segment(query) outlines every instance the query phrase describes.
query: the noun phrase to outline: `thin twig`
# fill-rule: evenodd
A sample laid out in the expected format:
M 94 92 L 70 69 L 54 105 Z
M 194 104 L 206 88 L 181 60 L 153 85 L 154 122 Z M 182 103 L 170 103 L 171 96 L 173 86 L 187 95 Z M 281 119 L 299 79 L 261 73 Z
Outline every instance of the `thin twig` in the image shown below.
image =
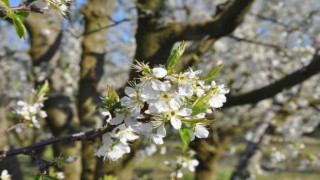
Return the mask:
M 10 9 L 15 12 L 18 11 L 23 11 L 34 12 L 43 14 L 46 11 L 44 11 L 39 8 L 33 7 L 29 7 L 23 4 L 17 7 L 11 7 Z M 8 10 L 4 8 L 0 8 L 0 17 L 5 17 L 8 12 Z
M 1 139 L 4 135 L 17 128 L 23 125 L 25 123 L 22 122 L 20 122 L 8 128 L 2 132 L 0 132 L 0 141 Z
M 60 137 L 55 137 L 36 143 L 22 148 L 10 150 L 11 151 L 0 150 L 0 159 L 21 154 L 27 154 L 27 153 L 44 146 L 53 144 L 59 142 L 66 142 L 83 141 L 87 140 L 88 141 L 94 140 L 96 138 L 101 137 L 104 133 L 112 131 L 116 126 L 106 126 L 108 127 L 104 127 L 87 131 L 85 132 L 81 132 L 73 134 Z

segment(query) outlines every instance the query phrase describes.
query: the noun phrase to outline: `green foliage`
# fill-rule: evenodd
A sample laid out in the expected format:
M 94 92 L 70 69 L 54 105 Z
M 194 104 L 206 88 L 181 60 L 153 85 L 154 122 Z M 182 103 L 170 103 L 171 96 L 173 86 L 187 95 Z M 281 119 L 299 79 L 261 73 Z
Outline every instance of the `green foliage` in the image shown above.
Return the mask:
M 187 44 L 183 41 L 177 48 L 173 50 L 167 60 L 167 62 L 165 66 L 167 70 L 173 70 L 178 62 L 179 62 L 180 58 L 185 50 L 186 45 Z
M 53 160 L 54 164 L 55 162 L 58 168 L 62 168 L 64 165 L 69 163 L 67 160 L 67 158 L 59 156 L 60 157 L 55 157 Z
M 207 95 L 199 97 L 194 103 L 192 106 L 192 115 L 194 116 L 201 113 L 205 112 L 210 106 L 208 103 L 209 98 L 211 97 L 210 94 L 207 94 Z
M 48 93 L 50 89 L 48 81 L 46 80 L 42 86 L 40 86 L 38 91 L 37 94 L 44 94 Z
M 209 120 L 205 118 L 199 118 L 195 119 L 181 119 L 182 122 L 185 122 L 191 124 L 201 123 L 205 124 L 209 124 L 213 122 L 213 120 Z
M 108 87 L 108 89 L 107 96 L 104 98 L 102 103 L 97 106 L 97 109 L 102 108 L 109 110 L 116 109 L 114 108 L 119 108 L 121 107 L 119 95 L 116 92 L 112 87 Z
M 22 38 L 22 36 L 25 40 L 26 36 L 26 29 L 24 25 L 21 20 L 17 17 L 13 18 L 12 18 L 16 31 L 17 34 L 19 38 Z
M 26 38 L 26 28 L 22 22 L 25 18 L 29 16 L 29 13 L 24 11 L 17 11 L 15 12 L 11 10 L 9 1 L 7 0 L 0 0 L 0 5 L 7 9 L 7 12 L 6 17 L 10 18 L 15 26 L 16 32 L 19 38 Z
M 219 73 L 223 66 L 223 64 L 221 64 L 217 66 L 212 69 L 207 75 L 204 79 L 205 83 L 209 83 L 214 80 L 216 80 L 216 75 Z
M 9 10 L 10 10 L 10 4 L 8 0 L 0 0 L 0 5 L 5 8 Z
M 106 175 L 98 179 L 101 180 L 116 180 L 117 178 L 115 176 L 111 175 Z
M 15 13 L 18 18 L 22 21 L 28 17 L 29 16 L 29 12 L 23 11 L 16 11 Z
M 188 127 L 183 123 L 180 129 L 179 128 L 179 133 L 182 140 L 184 144 L 183 150 L 184 149 L 185 151 L 189 145 L 191 141 L 190 130 L 190 128 Z

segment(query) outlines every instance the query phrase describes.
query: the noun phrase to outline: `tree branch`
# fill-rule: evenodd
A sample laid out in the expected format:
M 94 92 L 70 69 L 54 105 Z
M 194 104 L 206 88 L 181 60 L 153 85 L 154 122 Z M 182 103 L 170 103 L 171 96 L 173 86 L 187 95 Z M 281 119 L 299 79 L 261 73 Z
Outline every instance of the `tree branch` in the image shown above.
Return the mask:
M 273 96 L 282 91 L 286 89 L 288 89 L 298 84 L 299 84 L 320 72 L 320 59 L 319 50 L 316 50 L 316 51 L 311 62 L 307 66 L 300 69 L 291 74 L 290 74 L 279 80 L 273 83 L 259 89 L 243 94 L 235 95 L 231 95 L 227 97 L 227 101 L 224 107 L 229 107 L 239 105 L 256 103 L 262 100 L 273 97 Z
M 34 12 L 43 14 L 45 12 L 39 8 L 33 7 L 28 7 L 28 5 L 24 4 L 21 5 L 17 7 L 14 7 L 10 8 L 11 10 L 15 12 L 18 11 L 23 11 Z M 0 18 L 1 18 L 5 17 L 8 12 L 8 10 L 4 8 L 0 8 Z
M 112 131 L 115 127 L 116 126 L 108 126 L 102 128 L 90 130 L 85 132 L 81 132 L 73 134 L 60 137 L 54 137 L 37 143 L 21 148 L 8 151 L 0 150 L 0 159 L 21 154 L 27 154 L 32 151 L 41 147 L 59 142 L 65 142 L 84 141 L 90 141 L 102 136 L 104 133 Z
M 218 9 L 216 14 L 211 21 L 202 22 L 180 23 L 169 24 L 167 28 L 171 31 L 173 35 L 174 41 L 189 40 L 200 40 L 207 36 L 211 36 L 209 37 L 217 39 L 221 37 L 231 33 L 243 20 L 245 15 L 250 8 L 254 1 L 255 0 L 231 0 L 226 3 L 218 6 L 217 9 Z
M 247 146 L 245 151 L 242 153 L 240 157 L 237 165 L 232 175 L 231 180 L 234 180 L 245 179 L 249 177 L 248 167 L 251 159 L 253 156 L 257 151 L 258 150 L 263 138 L 265 135 L 270 124 L 272 114 L 271 113 L 267 113 L 264 117 L 262 122 L 258 122 L 251 140 L 247 142 Z
M 5 130 L 1 132 L 0 133 L 0 141 L 4 135 L 17 128 L 25 124 L 22 122 L 20 122 L 16 124 L 11 126 Z
M 229 35 L 228 37 L 239 42 L 244 42 L 257 45 L 268 47 L 273 49 L 277 51 L 282 51 L 282 47 L 281 47 L 277 45 L 263 42 L 257 41 L 252 40 L 238 37 L 233 35 Z

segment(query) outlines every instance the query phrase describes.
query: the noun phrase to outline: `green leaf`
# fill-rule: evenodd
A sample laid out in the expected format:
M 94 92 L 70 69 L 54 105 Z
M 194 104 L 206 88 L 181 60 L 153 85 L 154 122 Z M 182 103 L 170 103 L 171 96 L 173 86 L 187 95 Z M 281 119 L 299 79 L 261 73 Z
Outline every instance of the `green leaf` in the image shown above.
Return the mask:
M 15 12 L 16 16 L 17 17 L 22 21 L 29 16 L 29 12 L 23 11 L 17 11 Z
M 37 94 L 44 94 L 48 93 L 50 89 L 48 81 L 46 80 L 44 83 L 39 89 Z
M 195 119 L 181 119 L 182 122 L 188 123 L 192 123 L 196 124 L 197 123 L 210 124 L 214 122 L 214 120 L 209 120 L 205 118 L 199 118 Z
M 187 148 L 189 144 L 191 141 L 190 131 L 189 127 L 188 127 L 183 123 L 180 129 L 179 128 L 179 133 L 182 140 L 184 144 L 184 148 Z
M 121 105 L 119 96 L 116 92 L 112 87 L 108 87 L 108 89 L 107 96 L 104 98 L 102 98 L 102 103 L 97 106 L 96 109 L 103 108 L 108 110 L 112 110 L 116 108 L 121 108 Z
M 120 100 L 118 95 L 114 89 L 115 88 L 109 87 L 108 86 L 108 90 L 107 97 L 108 99 L 113 101 L 114 102 L 119 102 Z
M 215 79 L 215 76 L 219 73 L 223 66 L 223 64 L 221 64 L 217 66 L 212 69 L 204 79 L 205 83 L 208 83 Z
M 7 9 L 10 9 L 10 4 L 8 0 L 0 0 L 0 6 L 1 6 Z
M 208 103 L 200 103 L 196 104 L 196 105 L 192 107 L 192 116 L 193 116 L 197 115 L 206 111 L 210 106 Z
M 201 113 L 205 112 L 210 106 L 208 103 L 209 98 L 211 97 L 210 94 L 207 94 L 207 95 L 199 97 L 194 103 L 192 106 L 192 116 L 194 116 Z
M 180 58 L 184 51 L 186 46 L 186 43 L 184 41 L 177 47 L 179 48 L 174 49 L 171 53 L 167 60 L 166 66 L 165 66 L 167 70 L 173 70 L 177 63 L 179 62 Z
M 19 38 L 26 38 L 26 29 L 24 25 L 20 19 L 20 17 L 19 19 L 16 15 L 16 17 L 12 18 L 16 31 L 17 34 Z

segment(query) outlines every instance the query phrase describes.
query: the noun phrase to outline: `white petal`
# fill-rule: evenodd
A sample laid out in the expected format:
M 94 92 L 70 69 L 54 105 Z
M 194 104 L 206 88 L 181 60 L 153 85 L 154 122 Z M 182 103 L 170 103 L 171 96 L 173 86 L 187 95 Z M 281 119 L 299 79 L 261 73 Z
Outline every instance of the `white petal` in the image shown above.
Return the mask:
M 190 116 L 192 114 L 192 110 L 188 108 L 184 108 L 180 110 L 177 114 L 180 116 L 185 116 L 183 117 L 187 116 Z
M 25 106 L 26 104 L 26 102 L 19 100 L 17 103 L 17 105 L 21 106 Z
M 122 106 L 126 106 L 130 105 L 130 103 L 131 99 L 128 97 L 126 96 L 122 98 L 121 97 L 120 102 Z
M 110 120 L 110 124 L 113 125 L 117 125 L 123 122 L 124 118 L 124 115 L 122 114 L 117 114 L 116 117 L 115 117 Z
M 219 98 L 217 97 L 213 97 L 209 99 L 209 105 L 213 108 L 219 108 L 223 106 L 223 104 Z
M 98 112 L 100 112 L 102 116 L 111 116 L 110 112 L 108 110 L 104 109 L 100 109 L 100 111 Z
M 96 156 L 101 157 L 105 156 L 106 152 L 106 151 L 108 148 L 109 147 L 102 145 L 104 146 L 99 147 L 99 148 L 95 154 Z
M 163 137 L 157 134 L 153 134 L 152 137 L 152 139 L 154 143 L 159 145 L 162 144 L 163 144 Z
M 41 111 L 40 110 L 39 115 L 41 118 L 46 118 L 47 116 L 47 115 L 45 111 Z
M 159 126 L 157 130 L 157 134 L 163 137 L 167 136 L 166 135 L 166 130 L 164 126 L 165 125 L 160 125 L 162 126 Z
M 141 96 L 142 100 L 146 101 L 150 99 L 157 99 L 159 97 L 160 93 L 159 91 L 153 89 L 150 85 L 147 85 L 143 87 Z
M 207 138 L 209 134 L 209 132 L 204 125 L 197 123 L 199 124 L 196 124 L 194 135 L 199 138 Z
M 133 117 L 126 117 L 124 120 L 125 124 L 128 126 L 132 126 L 138 123 L 137 119 Z
M 170 82 L 168 81 L 162 82 L 158 80 L 155 80 L 151 82 L 151 85 L 154 90 L 166 92 L 169 90 L 170 90 L 171 86 Z
M 131 87 L 126 87 L 125 90 L 125 94 L 130 97 L 135 97 L 136 95 L 136 91 Z
M 111 147 L 111 146 L 113 142 L 113 141 L 109 134 L 103 134 L 102 139 L 103 145 L 107 147 Z
M 171 117 L 171 120 L 170 121 L 172 125 L 175 129 L 180 129 L 182 124 L 180 120 L 181 119 L 179 119 L 176 117 Z
M 172 99 L 169 101 L 170 107 L 172 110 L 177 111 L 180 107 L 180 105 L 178 101 L 175 100 L 177 99 Z
M 142 124 L 138 127 L 138 128 L 141 134 L 142 133 L 144 135 L 146 135 L 151 134 L 152 130 L 152 125 L 149 123 L 144 123 Z
M 42 1 L 43 0 L 38 0 L 35 2 L 35 6 L 38 8 L 43 9 L 48 9 L 50 5 L 50 3 Z
M 167 74 L 167 70 L 163 68 L 159 67 L 160 68 L 153 68 L 153 75 L 158 78 L 162 78 L 166 76 Z
M 168 81 L 167 81 L 163 82 L 163 84 L 162 91 L 166 92 L 170 90 L 171 88 L 171 83 Z
M 193 90 L 192 85 L 188 84 L 184 84 L 180 86 L 179 87 L 178 89 L 179 95 L 183 96 L 187 96 L 188 97 L 192 96 L 194 91 Z
M 203 96 L 205 92 L 204 91 L 204 90 L 199 88 L 198 90 L 197 88 L 196 94 L 198 97 Z
M 169 109 L 168 105 L 163 101 L 157 101 L 156 103 L 150 104 L 148 110 L 149 108 L 150 113 L 159 113 L 168 111 Z

